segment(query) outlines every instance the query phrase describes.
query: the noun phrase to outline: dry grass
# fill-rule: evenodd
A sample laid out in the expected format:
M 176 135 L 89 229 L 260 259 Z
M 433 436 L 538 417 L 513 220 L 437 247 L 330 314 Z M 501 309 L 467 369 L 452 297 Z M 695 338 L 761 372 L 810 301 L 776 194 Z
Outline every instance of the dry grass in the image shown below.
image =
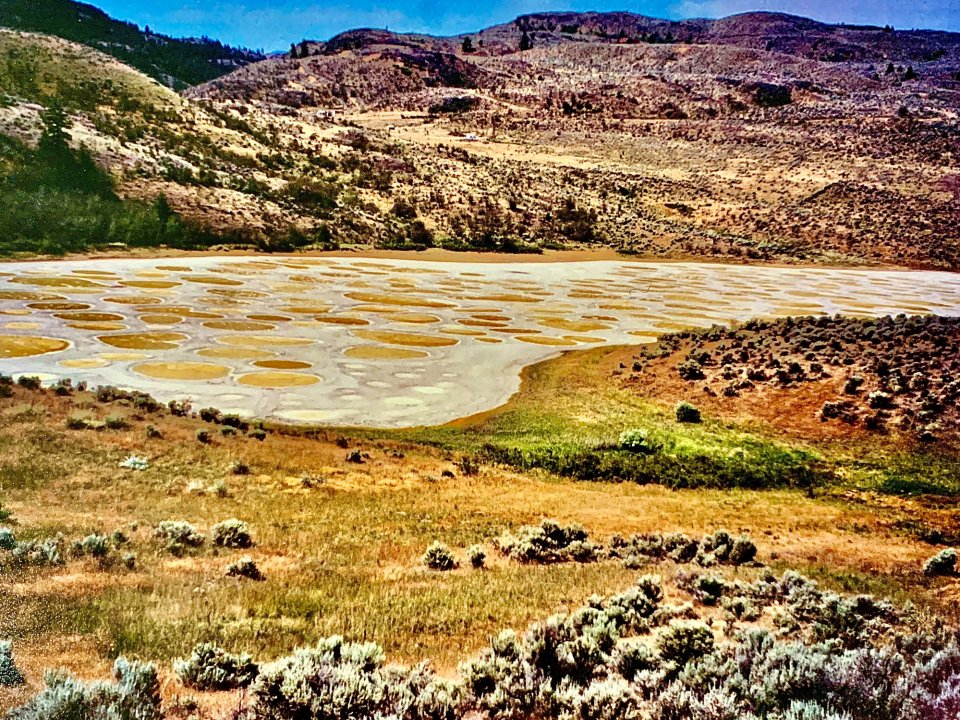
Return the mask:
M 123 529 L 139 557 L 136 571 L 101 567 L 91 560 L 71 560 L 64 568 L 7 573 L 0 581 L 4 607 L 16 609 L 0 618 L 0 634 L 12 637 L 32 687 L 38 686 L 42 668 L 63 665 L 84 675 L 103 675 L 112 657 L 121 653 L 164 661 L 188 653 L 195 641 L 211 640 L 267 658 L 333 633 L 380 642 L 394 660 L 430 659 L 447 673 L 499 628 L 516 627 L 629 585 L 636 573 L 610 561 L 587 565 L 517 566 L 495 557 L 485 572 L 466 569 L 465 547 L 489 542 L 503 530 L 549 517 L 584 524 L 600 542 L 617 533 L 679 530 L 696 535 L 722 527 L 756 537 L 764 561 L 807 568 L 834 584 L 871 582 L 923 602 L 936 602 L 918 569 L 931 548 L 889 528 L 889 518 L 904 509 L 829 497 L 811 500 L 794 491 L 672 491 L 656 486 L 571 482 L 540 474 L 524 475 L 484 466 L 478 475 L 463 477 L 446 451 L 396 437 L 342 439 L 335 433 L 269 433 L 266 441 L 218 436 L 213 445 L 200 445 L 193 437 L 200 420 L 162 415 L 139 420 L 128 410 L 131 429 L 124 431 L 66 431 L 65 417 L 79 408 L 98 414 L 117 413 L 117 407 L 99 408 L 87 395 L 62 398 L 20 391 L 1 408 L 0 467 L 24 467 L 4 489 L 4 504 L 14 511 L 18 536 L 27 537 L 63 532 L 68 538 Z M 216 521 L 235 516 L 250 522 L 257 544 L 250 553 L 268 578 L 263 584 L 224 578 L 224 566 L 242 552 L 206 547 L 181 559 L 167 554 L 152 536 L 152 527 L 163 519 L 184 519 L 206 532 Z M 557 377 L 540 366 L 538 379 L 505 411 L 436 432 L 474 437 L 505 432 L 501 416 L 519 412 Z M 547 368 L 577 368 L 566 402 L 579 391 L 589 391 L 602 351 L 566 356 Z M 461 570 L 438 575 L 422 568 L 419 557 L 435 538 L 451 545 L 461 560 Z M 120 470 L 117 464 L 131 452 L 148 456 L 152 468 L 142 472 Z M 355 447 L 370 455 L 363 464 L 348 463 L 344 456 Z M 230 473 L 235 460 L 251 466 L 249 476 Z M 163 439 L 146 439 L 146 422 L 162 430 Z M 0 699 L 6 706 L 18 699 L 10 694 Z M 171 682 L 167 695 L 183 691 Z M 31 466 L 25 458 L 44 458 Z

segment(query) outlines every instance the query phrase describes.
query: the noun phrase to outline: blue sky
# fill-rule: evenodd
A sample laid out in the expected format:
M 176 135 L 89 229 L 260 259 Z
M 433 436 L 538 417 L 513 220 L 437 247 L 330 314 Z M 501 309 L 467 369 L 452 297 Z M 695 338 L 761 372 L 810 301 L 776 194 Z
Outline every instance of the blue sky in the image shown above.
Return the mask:
M 271 51 L 289 48 L 290 43 L 305 38 L 324 40 L 340 31 L 356 27 L 388 27 L 392 30 L 452 34 L 474 31 L 482 27 L 511 20 L 519 14 L 553 10 L 625 10 L 667 18 L 716 17 L 752 10 L 779 10 L 831 22 L 891 24 L 898 28 L 924 27 L 960 31 L 960 0 L 624 0 L 352 0 L 239 0 L 86 0 L 119 18 L 150 26 L 153 30 L 176 36 L 208 35 L 228 43 Z

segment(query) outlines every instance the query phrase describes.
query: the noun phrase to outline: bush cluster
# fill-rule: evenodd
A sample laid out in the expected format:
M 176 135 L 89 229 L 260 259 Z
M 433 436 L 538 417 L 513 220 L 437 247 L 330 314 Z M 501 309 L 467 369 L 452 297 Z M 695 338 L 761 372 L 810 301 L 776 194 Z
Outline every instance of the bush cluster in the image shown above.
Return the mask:
M 7 550 L 12 564 L 22 566 L 56 566 L 65 564 L 65 541 L 62 535 L 25 541 L 17 541 L 9 529 L 5 528 L 0 531 L 0 549 Z
M 422 558 L 423 564 L 430 569 L 438 571 L 447 571 L 455 569 L 458 565 L 455 557 L 448 547 L 442 543 L 435 541 L 426 550 Z
M 117 719 L 142 720 L 163 720 L 157 672 L 153 665 L 132 661 L 119 657 L 114 664 L 115 683 L 97 681 L 85 683 L 63 672 L 48 672 L 45 678 L 46 687 L 25 705 L 11 711 L 7 716 L 8 720 L 52 720 L 56 719 L 111 720 Z
M 225 573 L 228 577 L 235 577 L 244 578 L 256 581 L 261 581 L 267 579 L 251 557 L 245 556 L 227 565 Z
M 957 553 L 955 549 L 951 548 L 947 548 L 937 553 L 927 560 L 924 566 L 924 573 L 931 576 L 946 575 L 953 575 L 957 573 Z
M 459 679 L 439 679 L 426 663 L 412 668 L 385 664 L 383 649 L 374 643 L 352 643 L 335 636 L 258 668 L 249 657 L 231 655 L 212 645 L 197 646 L 190 658 L 176 662 L 177 673 L 190 685 L 204 690 L 249 685 L 247 706 L 239 712 L 250 720 L 340 720 L 347 718 L 410 720 L 452 720 L 465 717 L 519 720 L 948 720 L 960 713 L 960 631 L 939 625 L 920 632 L 889 604 L 868 596 L 849 597 L 826 591 L 797 573 L 788 571 L 779 578 L 765 574 L 751 582 L 693 575 L 680 578 L 686 588 L 701 588 L 723 601 L 738 599 L 771 610 L 775 630 L 753 626 L 726 635 L 688 606 L 665 606 L 659 577 L 645 575 L 623 593 L 606 598 L 591 598 L 586 607 L 533 624 L 523 635 L 509 629 L 493 637 L 488 647 L 459 667 Z M 59 673 L 48 676 L 48 688 L 9 716 L 13 720 L 68 718 L 160 720 L 158 689 L 154 668 L 119 659 L 116 683 L 84 684 Z
M 174 671 L 185 685 L 201 690 L 226 690 L 250 686 L 257 676 L 259 669 L 248 654 L 232 654 L 212 643 L 197 644 L 188 658 L 174 660 Z
M 193 525 L 185 521 L 166 520 L 159 523 L 155 529 L 154 533 L 157 538 L 165 542 L 165 549 L 171 553 L 178 556 L 182 555 L 192 548 L 198 548 L 204 544 L 206 537 L 198 532 Z
M 125 534 L 118 530 L 109 535 L 94 533 L 72 543 L 70 548 L 72 556 L 77 558 L 88 557 L 94 559 L 102 566 L 109 566 L 118 561 L 125 566 L 131 569 L 135 564 L 136 556 L 131 553 L 120 553 L 121 549 L 129 542 Z
M 565 527 L 553 520 L 546 519 L 536 526 L 523 526 L 514 534 L 507 532 L 496 539 L 495 546 L 501 554 L 519 562 L 543 564 L 572 561 L 581 562 L 590 562 L 597 559 L 603 548 L 589 541 L 587 531 L 579 524 L 572 524 Z
M 211 529 L 211 536 L 214 544 L 221 547 L 237 549 L 245 549 L 253 546 L 253 541 L 251 537 L 247 523 L 237 519 L 228 519 L 214 525 Z
M 838 421 L 878 431 L 890 426 L 911 433 L 925 443 L 960 431 L 960 415 L 957 411 L 960 390 L 958 350 L 960 346 L 960 320 L 951 317 L 898 315 L 874 319 L 840 317 L 792 317 L 774 321 L 753 320 L 737 328 L 717 327 L 662 336 L 656 348 L 643 350 L 645 357 L 671 357 L 680 378 L 697 383 L 711 396 L 736 397 L 760 387 L 795 387 L 839 376 L 837 395 L 823 402 L 818 416 L 825 422 Z M 634 373 L 656 364 L 637 362 Z
M 250 688 L 249 720 L 277 720 L 283 718 L 310 718 L 316 720 L 337 720 L 345 718 L 394 718 L 406 720 L 455 720 L 460 717 L 464 698 L 462 687 L 459 683 L 437 677 L 427 663 L 411 668 L 384 664 L 384 651 L 375 643 L 350 643 L 339 637 L 329 637 L 312 647 L 299 649 L 292 655 L 261 666 L 259 676 Z
M 734 537 L 726 530 L 719 530 L 698 540 L 681 533 L 664 533 L 636 534 L 627 538 L 617 535 L 613 536 L 607 546 L 590 541 L 587 531 L 577 523 L 563 527 L 554 520 L 546 519 L 536 526 L 523 526 L 515 533 L 505 532 L 493 542 L 500 554 L 519 562 L 542 564 L 565 562 L 589 562 L 602 559 L 619 559 L 628 567 L 636 568 L 651 563 L 667 560 L 682 564 L 694 562 L 702 566 L 727 565 L 737 566 L 755 562 L 757 547 L 748 536 Z
M 25 681 L 24 677 L 18 668 L 13 657 L 12 644 L 10 641 L 0 640 L 0 686 L 13 686 L 22 685 Z

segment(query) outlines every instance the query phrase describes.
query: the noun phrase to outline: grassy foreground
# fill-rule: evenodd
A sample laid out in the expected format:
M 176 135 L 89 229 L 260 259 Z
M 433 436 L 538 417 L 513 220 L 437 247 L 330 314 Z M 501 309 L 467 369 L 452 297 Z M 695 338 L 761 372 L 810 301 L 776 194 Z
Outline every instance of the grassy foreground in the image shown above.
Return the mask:
M 582 524 L 598 542 L 614 534 L 678 530 L 697 536 L 721 528 L 754 537 L 763 563 L 802 569 L 832 587 L 894 596 L 947 611 L 954 591 L 922 575 L 921 565 L 935 549 L 918 539 L 920 528 L 949 528 L 954 506 L 951 496 L 905 498 L 874 493 L 893 457 L 905 458 L 917 468 L 926 466 L 911 450 L 895 447 L 854 462 L 863 449 L 788 442 L 762 426 L 705 419 L 701 425 L 681 425 L 673 419 L 672 409 L 618 390 L 606 372 L 629 356 L 629 350 L 610 348 L 563 356 L 529 369 L 521 393 L 502 409 L 444 427 L 394 432 L 270 429 L 262 441 L 194 418 L 138 409 L 128 402 L 99 403 L 91 393 L 58 394 L 15 387 L 0 404 L 0 497 L 19 540 L 62 534 L 68 541 L 121 529 L 137 557 L 133 571 L 85 557 L 56 568 L 4 568 L 0 580 L 0 637 L 13 638 L 28 686 L 0 694 L 3 705 L 15 705 L 40 685 L 43 669 L 63 666 L 85 677 L 105 675 L 117 654 L 162 661 L 187 655 L 196 642 L 212 640 L 266 660 L 331 634 L 378 642 L 392 659 L 411 662 L 429 658 L 446 673 L 503 627 L 517 627 L 629 586 L 638 574 L 616 562 L 523 566 L 497 557 L 490 542 L 503 531 L 548 517 Z M 695 465 L 697 457 L 734 458 L 738 466 L 766 468 L 756 476 L 774 478 L 764 489 L 705 487 L 677 491 L 656 484 L 583 482 L 537 469 L 537 459 L 550 448 L 605 448 L 626 428 L 646 428 L 663 449 L 653 457 L 674 456 L 669 472 Z M 205 534 L 216 522 L 235 517 L 250 523 L 256 546 L 243 552 L 205 546 L 179 557 L 167 552 L 152 530 L 162 520 L 187 520 Z M 448 573 L 429 572 L 419 558 L 434 539 L 452 546 L 462 568 Z M 489 457 L 489 446 L 518 448 L 532 458 L 524 470 L 482 461 L 473 469 L 463 457 Z M 225 566 L 243 554 L 250 554 L 267 578 L 259 583 L 224 577 Z M 789 479 L 812 462 L 832 481 L 808 496 Z M 474 571 L 465 560 L 465 547 L 482 543 L 491 559 L 487 570 Z M 138 472 L 118 467 L 131 453 L 146 457 L 150 468 Z M 107 419 L 95 429 L 68 429 L 68 417 Z M 210 441 L 198 442 L 197 431 L 206 429 Z

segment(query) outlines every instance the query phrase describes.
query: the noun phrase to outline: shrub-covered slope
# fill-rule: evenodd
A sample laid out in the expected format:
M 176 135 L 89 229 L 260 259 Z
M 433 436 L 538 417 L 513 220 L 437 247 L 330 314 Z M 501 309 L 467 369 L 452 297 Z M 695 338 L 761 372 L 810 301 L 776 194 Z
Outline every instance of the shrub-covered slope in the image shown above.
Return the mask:
M 260 53 L 230 47 L 209 38 L 177 39 L 143 29 L 134 24 L 115 20 L 94 6 L 68 0 L 0 0 L 0 26 L 52 35 L 95 48 L 143 72 L 167 86 L 178 89 L 210 80 L 263 57 Z
M 753 321 L 731 329 L 719 327 L 664 336 L 655 348 L 646 350 L 626 375 L 625 385 L 645 393 L 651 386 L 676 388 L 685 397 L 735 409 L 742 399 L 771 397 L 771 393 L 808 400 L 805 412 L 820 422 L 875 432 L 898 431 L 928 443 L 939 439 L 958 440 L 960 429 L 957 401 L 960 396 L 960 319 L 934 316 L 903 316 L 868 319 L 823 316 Z

